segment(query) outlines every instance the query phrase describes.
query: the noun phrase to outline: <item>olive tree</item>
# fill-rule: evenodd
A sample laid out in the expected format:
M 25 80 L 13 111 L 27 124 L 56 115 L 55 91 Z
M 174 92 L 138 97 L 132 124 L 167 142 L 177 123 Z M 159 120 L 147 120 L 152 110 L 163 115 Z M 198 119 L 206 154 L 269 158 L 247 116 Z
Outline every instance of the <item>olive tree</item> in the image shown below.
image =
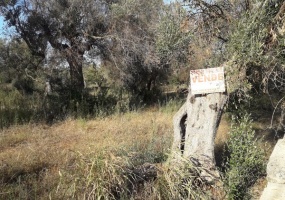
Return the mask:
M 155 36 L 156 26 L 159 21 L 159 13 L 161 12 L 163 4 L 162 0 L 146 1 L 148 0 L 122 0 L 112 6 L 112 26 L 111 30 L 112 34 L 112 40 L 113 44 L 110 52 L 112 56 L 110 60 L 116 68 L 113 68 L 119 72 L 119 78 L 123 85 L 125 87 L 134 94 L 143 94 L 147 91 L 150 91 L 156 84 L 158 77 L 163 75 L 165 69 L 155 48 Z
M 7 1 L 1 1 L 1 13 L 5 18 L 9 26 L 14 28 L 18 37 L 24 40 L 33 54 L 44 58 L 47 53 L 49 44 L 54 49 L 59 52 L 62 57 L 66 60 L 69 66 L 71 86 L 74 91 L 82 92 L 84 85 L 84 81 L 82 69 L 83 63 L 83 54 L 95 46 L 104 56 L 104 50 L 106 43 L 104 37 L 108 31 L 108 25 L 109 5 L 108 1 L 98 0 L 52 0 L 48 1 L 32 0 L 11 0 Z

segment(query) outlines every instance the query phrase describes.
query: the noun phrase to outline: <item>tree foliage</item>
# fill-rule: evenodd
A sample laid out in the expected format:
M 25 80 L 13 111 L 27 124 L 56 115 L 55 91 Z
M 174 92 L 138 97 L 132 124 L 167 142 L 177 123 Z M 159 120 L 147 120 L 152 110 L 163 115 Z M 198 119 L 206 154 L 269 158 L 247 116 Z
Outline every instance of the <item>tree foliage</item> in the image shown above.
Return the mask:
M 161 0 L 149 1 L 127 0 L 122 0 L 117 3 L 112 5 L 111 10 L 112 12 L 111 27 L 110 31 L 112 44 L 109 50 L 110 57 L 110 61 L 109 65 L 113 65 L 110 70 L 113 75 L 114 80 L 132 93 L 147 99 L 152 92 L 157 89 L 158 85 L 166 81 L 174 66 L 174 63 L 187 63 L 189 37 L 184 35 L 190 35 L 180 31 L 180 23 L 183 19 L 182 15 L 185 16 L 185 11 L 183 15 L 180 7 L 180 13 L 176 10 L 166 6 Z
M 210 1 L 196 0 L 183 0 L 184 4 L 188 9 L 188 18 L 190 22 L 194 21 L 196 23 L 191 25 L 195 39 L 194 41 L 189 43 L 191 49 L 190 62 L 195 68 L 204 68 L 202 67 L 225 65 L 227 70 L 228 90 L 230 93 L 239 90 L 245 93 L 254 90 L 268 93 L 276 91 L 284 91 L 283 87 L 284 83 L 283 79 L 284 43 L 284 10 L 285 6 L 283 1 L 276 0 L 274 1 L 265 0 L 261 1 L 254 1 L 240 0 L 236 1 L 226 0 L 214 0 Z
M 114 37 L 114 41 L 112 51 L 111 53 L 113 57 L 112 61 L 118 69 L 123 85 L 135 94 L 143 93 L 147 90 L 150 91 L 155 85 L 159 74 L 163 76 L 162 72 L 164 67 L 160 60 L 160 58 L 155 48 L 155 29 L 159 19 L 159 15 L 162 4 L 161 0 L 150 1 L 142 0 L 144 1 L 130 0 L 123 0 L 112 6 L 112 33 Z
M 51 51 L 55 52 L 68 62 L 70 73 L 70 77 L 72 88 L 76 91 L 82 91 L 84 87 L 83 67 L 84 55 L 92 50 L 104 60 L 112 64 L 111 71 L 116 77 L 111 77 L 120 81 L 124 87 L 136 94 L 144 93 L 156 87 L 158 81 L 166 79 L 169 72 L 170 63 L 186 63 L 187 61 L 189 35 L 180 31 L 180 24 L 187 13 L 177 6 L 176 9 L 164 5 L 162 0 L 148 1 L 129 0 L 113 1 L 94 0 L 74 1 L 67 0 L 57 1 L 54 0 L 42 2 L 38 0 L 27 0 L 25 1 L 10 1 L 2 2 L 1 7 L 1 12 L 4 16 L 9 26 L 14 27 L 19 38 L 23 39 L 31 50 L 33 54 L 48 59 Z
M 108 3 L 105 1 L 91 1 L 93 0 L 76 1 L 65 0 L 57 1 L 53 0 L 49 1 L 41 1 L 37 0 L 21 1 L 14 1 L 1 2 L 1 12 L 4 16 L 9 26 L 14 27 L 19 37 L 23 39 L 34 54 L 44 58 L 48 50 L 48 45 L 60 52 L 61 56 L 68 62 L 70 70 L 70 77 L 72 86 L 75 90 L 80 92 L 84 86 L 84 82 L 82 70 L 83 60 L 84 53 L 95 46 L 103 55 L 103 50 L 105 47 L 105 40 L 103 40 L 104 35 L 108 30 Z
M 140 95 L 145 101 L 159 85 L 164 84 L 175 79 L 183 79 L 184 83 L 188 82 L 187 70 L 191 69 L 213 67 L 225 64 L 227 72 L 228 92 L 233 94 L 238 90 L 244 93 L 254 90 L 266 92 L 277 91 L 284 92 L 284 63 L 284 5 L 282 1 L 214 0 L 209 1 L 197 0 L 183 0 L 183 7 L 178 3 L 165 5 L 162 0 L 149 1 L 127 0 L 108 1 L 100 0 L 65 0 L 57 1 L 53 0 L 42 2 L 38 0 L 12 1 L 1 1 L 1 13 L 5 18 L 9 26 L 14 27 L 17 34 L 9 45 L 14 48 L 18 45 L 19 51 L 3 58 L 6 62 L 2 65 L 4 81 L 10 81 L 8 77 L 13 76 L 14 71 L 21 72 L 21 76 L 32 85 L 38 69 L 45 71 L 45 77 L 49 80 L 54 81 L 54 87 L 77 91 L 77 100 L 82 99 L 82 91 L 85 86 L 83 73 L 90 70 L 83 70 L 83 66 L 90 66 L 86 61 L 86 57 L 93 62 L 99 58 L 102 62 L 100 70 L 106 83 L 114 83 L 116 88 L 127 89 L 136 97 Z M 5 56 L 6 50 L 3 45 L 2 52 Z M 66 66 L 70 76 L 66 77 Z M 66 91 L 59 94 L 65 96 Z M 26 50 L 21 50 L 24 45 Z M 26 60 L 22 57 L 31 58 Z
M 245 78 L 244 80 L 250 83 L 250 88 L 268 93 L 276 91 L 284 91 L 284 86 L 283 76 L 285 67 L 283 66 L 284 60 L 284 7 L 285 5 L 283 1 L 262 1 L 254 4 L 253 8 L 244 14 L 239 20 L 235 22 L 234 27 L 231 32 L 231 37 L 229 42 L 227 45 L 227 57 L 233 59 L 240 69 L 244 71 Z
M 16 40 L 17 39 L 11 39 L 11 41 L 3 40 L 0 41 L 0 82 L 2 86 L 1 90 L 2 89 L 11 90 L 15 89 L 19 90 L 22 94 L 32 94 L 36 87 L 34 83 L 34 78 L 36 78 L 41 70 L 39 70 L 42 62 L 42 58 L 35 56 L 31 54 L 28 47 L 25 42 Z

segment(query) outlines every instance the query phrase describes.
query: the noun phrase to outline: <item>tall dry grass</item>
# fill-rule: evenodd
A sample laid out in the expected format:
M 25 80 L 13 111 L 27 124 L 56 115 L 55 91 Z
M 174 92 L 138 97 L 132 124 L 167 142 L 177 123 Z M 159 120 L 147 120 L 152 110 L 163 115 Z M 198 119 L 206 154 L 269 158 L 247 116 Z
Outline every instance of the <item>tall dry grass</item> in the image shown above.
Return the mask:
M 92 120 L 78 119 L 69 119 L 51 126 L 37 124 L 19 125 L 4 129 L 0 133 L 0 199 L 186 199 L 211 199 L 215 194 L 217 199 L 225 194 L 219 193 L 221 188 L 204 184 L 195 172 L 200 171 L 189 163 L 183 168 L 174 168 L 165 162 L 170 151 L 173 136 L 172 117 L 181 104 L 173 101 L 166 105 L 123 114 L 118 114 L 107 117 Z M 229 122 L 223 117 L 216 138 L 216 159 L 221 159 L 224 145 L 228 138 Z M 144 170 L 150 170 L 155 168 L 155 174 L 145 178 Z
M 127 113 L 123 115 L 115 115 L 105 118 L 87 121 L 83 119 L 73 120 L 70 119 L 52 126 L 30 124 L 28 125 L 15 126 L 5 129 L 0 132 L 0 199 L 32 199 L 84 198 L 98 197 L 100 194 L 105 200 L 107 195 L 111 200 L 117 191 L 110 186 L 119 188 L 126 187 L 125 192 L 129 194 L 131 189 L 129 185 L 132 178 L 130 172 L 127 176 L 127 171 L 133 167 L 148 162 L 153 163 L 157 163 L 161 162 L 165 159 L 171 144 L 172 134 L 172 119 L 173 113 L 166 111 L 158 111 L 158 109 L 149 109 L 148 111 L 134 112 Z M 108 196 L 108 187 L 112 192 Z M 101 183 L 97 182 L 100 178 L 103 182 Z

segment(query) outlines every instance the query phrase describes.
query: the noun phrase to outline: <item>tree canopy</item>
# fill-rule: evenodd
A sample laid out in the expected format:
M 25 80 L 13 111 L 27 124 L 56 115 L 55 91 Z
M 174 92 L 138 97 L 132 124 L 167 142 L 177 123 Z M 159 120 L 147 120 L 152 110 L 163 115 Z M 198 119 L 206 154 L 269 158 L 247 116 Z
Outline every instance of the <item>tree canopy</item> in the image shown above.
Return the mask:
M 26 45 L 25 53 L 29 50 L 33 55 L 26 54 L 37 62 L 37 67 L 22 67 L 30 69 L 29 76 L 39 68 L 46 69 L 57 68 L 68 69 L 68 88 L 81 95 L 85 86 L 84 74 L 91 70 L 84 70 L 84 66 L 89 66 L 85 61 L 87 56 L 90 61 L 102 64 L 94 67 L 105 75 L 97 75 L 105 81 L 126 90 L 136 97 L 141 96 L 144 100 L 148 99 L 148 93 L 167 83 L 188 84 L 189 76 L 189 69 L 205 68 L 226 65 L 228 93 L 246 93 L 254 91 L 270 93 L 284 91 L 284 69 L 283 65 L 284 55 L 283 45 L 284 35 L 284 2 L 279 0 L 272 1 L 224 0 L 213 0 L 209 1 L 197 0 L 184 0 L 177 3 L 164 4 L 162 0 L 149 1 L 127 0 L 62 0 L 58 1 L 54 0 L 44 2 L 37 0 L 7 0 L 0 3 L 1 12 L 9 26 L 15 30 L 10 46 L 18 41 L 22 45 Z M 60 58 L 59 62 L 46 62 L 55 58 Z M 12 60 L 7 66 L 13 66 L 18 65 Z M 25 70 L 20 67 L 24 75 L 28 77 Z M 49 73 L 48 77 L 54 76 L 55 72 Z M 101 85 L 102 81 L 96 81 Z M 55 73 L 60 73 L 58 69 Z
M 75 90 L 80 91 L 84 88 L 84 82 L 82 70 L 83 60 L 84 53 L 94 47 L 95 47 L 103 54 L 106 43 L 104 37 L 108 31 L 109 2 L 97 0 L 95 1 L 90 0 L 78 1 L 64 0 L 58 1 L 54 0 L 50 1 L 28 0 L 20 1 L 14 0 L 16 1 L 6 1 L 1 3 L 1 11 L 9 25 L 15 28 L 18 37 L 24 40 L 33 54 L 44 58 L 47 52 L 47 47 L 49 45 L 60 53 L 61 56 L 65 58 L 69 65 L 71 85 Z

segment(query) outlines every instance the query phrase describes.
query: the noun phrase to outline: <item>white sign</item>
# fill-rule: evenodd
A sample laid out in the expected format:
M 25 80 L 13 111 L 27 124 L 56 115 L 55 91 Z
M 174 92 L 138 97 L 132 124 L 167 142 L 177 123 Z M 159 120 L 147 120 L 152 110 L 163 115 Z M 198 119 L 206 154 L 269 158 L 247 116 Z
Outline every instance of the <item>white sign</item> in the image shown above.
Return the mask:
M 204 69 L 192 70 L 190 71 L 190 75 L 191 93 L 194 94 L 217 93 L 215 92 L 225 92 L 225 86 L 224 69 L 223 67 L 220 67 L 216 68 L 212 68 Z

